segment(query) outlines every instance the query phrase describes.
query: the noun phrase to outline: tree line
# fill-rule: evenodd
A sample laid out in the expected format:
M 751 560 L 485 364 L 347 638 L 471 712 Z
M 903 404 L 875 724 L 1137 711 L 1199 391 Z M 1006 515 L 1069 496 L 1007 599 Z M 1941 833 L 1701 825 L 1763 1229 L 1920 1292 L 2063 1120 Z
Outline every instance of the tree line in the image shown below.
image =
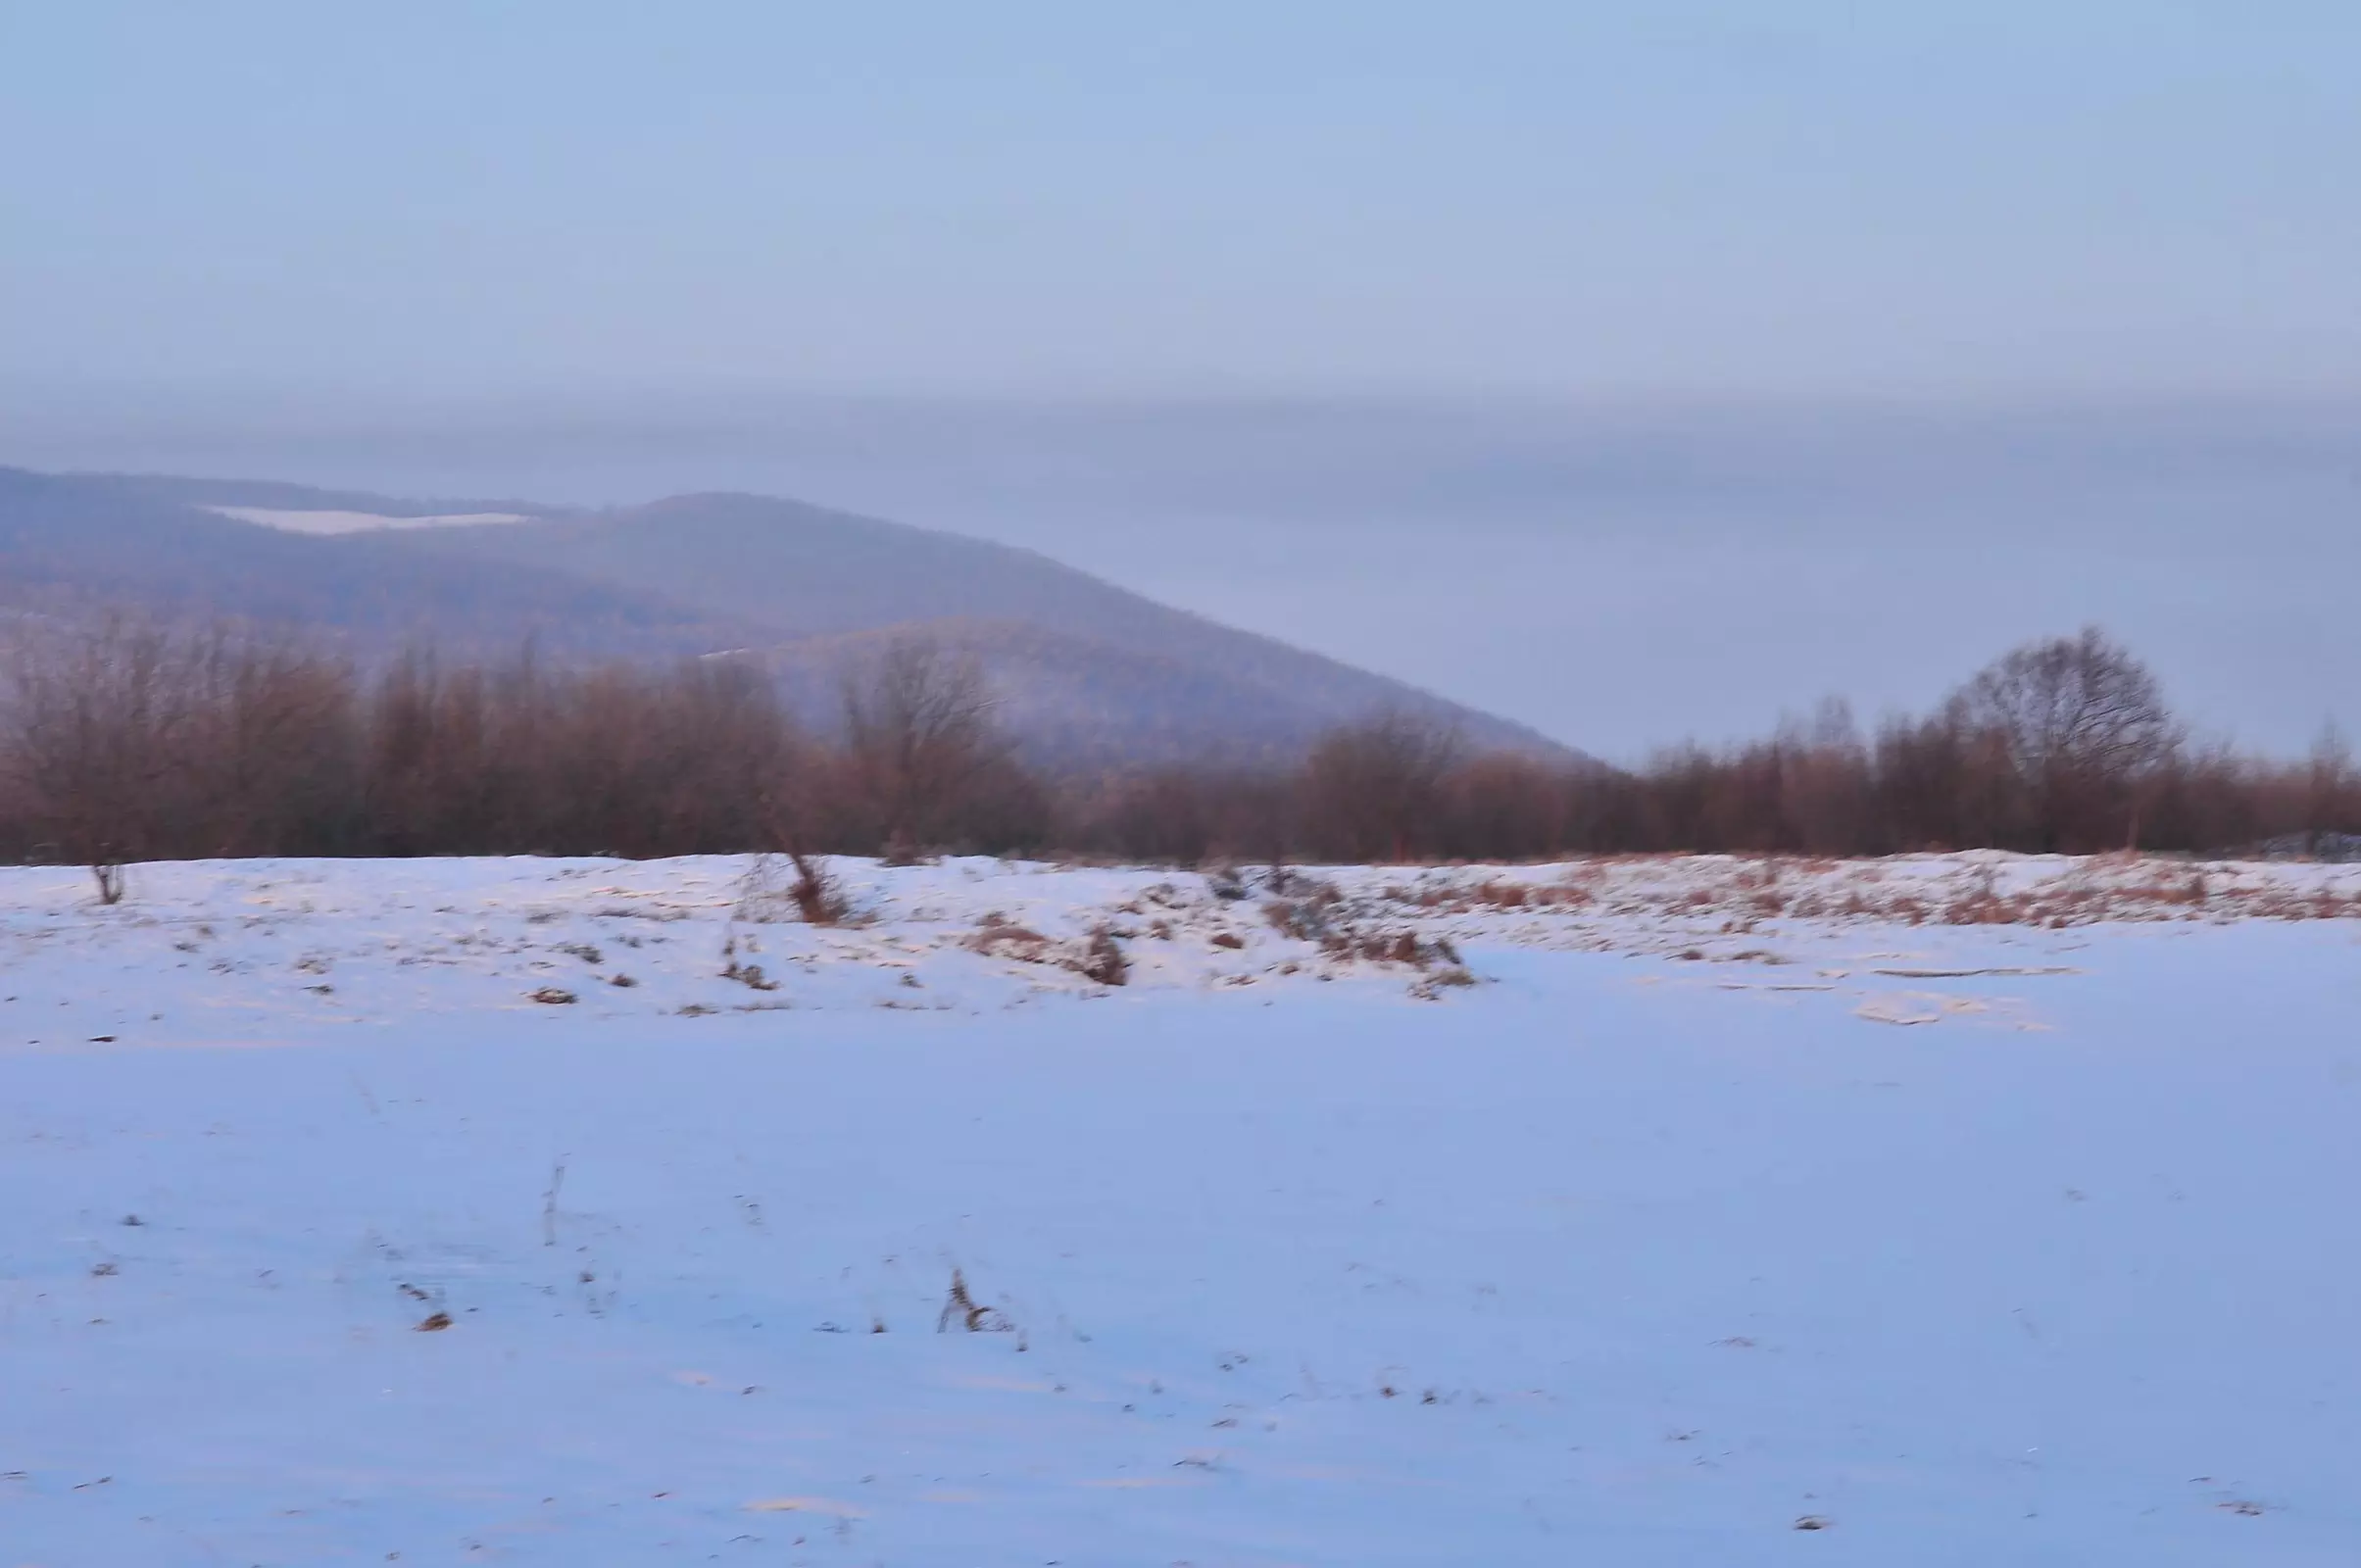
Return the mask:
M 1972 846 L 2075 854 L 2118 849 L 2232 851 L 2270 841 L 2314 850 L 2361 835 L 2361 777 L 2333 730 L 2303 760 L 2269 760 L 2191 742 L 2145 664 L 2096 629 L 2018 648 L 1978 672 L 1929 714 L 1891 717 L 1866 734 L 1841 702 L 1742 746 L 1670 748 L 1637 767 L 1469 750 L 1451 727 L 1409 710 L 1385 711 L 1328 731 L 1293 765 L 1245 770 L 1170 767 L 1082 778 L 1028 765 L 997 718 L 990 683 L 976 664 L 920 639 L 898 642 L 846 677 L 832 725 L 799 723 L 760 665 L 723 657 L 650 666 L 447 662 L 421 652 L 368 670 L 312 644 L 232 627 L 188 628 L 120 620 L 83 633 L 23 638 L 8 651 L 0 684 L 0 857 L 91 864 L 214 857 L 601 854 L 634 858 L 755 851 L 915 856 L 936 851 L 1087 855 L 1146 861 L 1527 859 L 1585 854 L 1709 851 L 1852 856 Z

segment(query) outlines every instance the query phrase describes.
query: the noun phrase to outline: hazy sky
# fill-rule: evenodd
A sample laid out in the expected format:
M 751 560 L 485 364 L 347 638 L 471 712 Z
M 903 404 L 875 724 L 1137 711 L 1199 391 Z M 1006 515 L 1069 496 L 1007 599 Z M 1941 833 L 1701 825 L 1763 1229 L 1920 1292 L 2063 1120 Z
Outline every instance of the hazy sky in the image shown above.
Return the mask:
M 2014 638 L 2102 618 L 2146 649 L 2209 727 L 2291 747 L 2332 709 L 2361 726 L 2361 5 L 2352 0 L 1196 0 L 1196 4 L 522 0 L 384 4 L 0 0 L 0 463 L 240 474 L 434 492 L 623 502 L 689 488 L 762 488 L 1031 544 L 1153 593 L 1428 684 L 1617 757 L 1682 734 L 1732 735 L 1837 689 L 1878 706 L 1921 702 Z
M 316 0 L 0 0 L 8 88 L 0 97 L 0 325 L 15 373 L 453 389 L 730 380 L 905 388 L 1620 387 L 1766 390 L 2351 383 L 2361 351 L 2361 7 L 2348 0 L 1192 0 L 1192 4 L 551 0 L 322 4 Z

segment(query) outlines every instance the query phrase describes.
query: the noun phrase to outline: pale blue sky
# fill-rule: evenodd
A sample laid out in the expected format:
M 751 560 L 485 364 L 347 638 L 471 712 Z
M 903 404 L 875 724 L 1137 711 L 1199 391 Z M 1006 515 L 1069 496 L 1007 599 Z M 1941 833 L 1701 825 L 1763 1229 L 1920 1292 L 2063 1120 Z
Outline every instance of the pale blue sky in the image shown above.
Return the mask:
M 913 389 L 1525 389 L 1768 391 L 2351 386 L 2361 341 L 2361 7 L 2348 0 L 1657 0 L 1606 7 L 1570 0 L 1195 0 L 1195 4 L 534 0 L 323 4 L 317 0 L 1 0 L 0 338 L 11 376 L 439 391 L 734 382 Z

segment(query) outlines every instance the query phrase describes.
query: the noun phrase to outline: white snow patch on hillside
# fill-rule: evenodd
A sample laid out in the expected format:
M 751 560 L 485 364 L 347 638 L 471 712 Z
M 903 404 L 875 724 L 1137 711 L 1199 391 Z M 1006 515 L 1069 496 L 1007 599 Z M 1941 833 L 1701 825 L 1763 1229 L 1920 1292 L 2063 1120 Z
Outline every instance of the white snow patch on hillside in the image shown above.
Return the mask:
M 860 923 L 822 930 L 777 919 L 776 884 L 741 859 L 293 861 L 133 866 L 127 902 L 101 909 L 73 868 L 0 869 L 0 1560 L 32 1563 L 1567 1564 L 2309 1564 L 2341 1561 L 2361 1533 L 2350 1459 L 2361 1447 L 2361 1268 L 2342 1240 L 2361 1174 L 2361 869 L 1956 857 L 1852 865 L 1710 859 L 1198 876 L 960 860 L 900 869 L 839 860 Z M 1101 936 L 1127 956 L 1120 988 L 1079 972 Z
M 319 535 L 341 535 L 359 532 L 524 522 L 532 519 L 522 514 L 498 513 L 399 516 L 334 510 L 297 510 L 224 506 L 214 506 L 206 509 L 235 519 L 291 532 Z

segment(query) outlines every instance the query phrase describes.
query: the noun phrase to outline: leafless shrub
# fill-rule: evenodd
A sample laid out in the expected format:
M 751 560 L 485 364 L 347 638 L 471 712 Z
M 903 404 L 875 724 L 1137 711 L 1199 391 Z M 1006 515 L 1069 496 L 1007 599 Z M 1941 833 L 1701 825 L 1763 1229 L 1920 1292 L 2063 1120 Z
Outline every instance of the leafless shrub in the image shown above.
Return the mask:
M 938 1317 L 937 1333 L 942 1333 L 957 1329 L 968 1333 L 1013 1333 L 1014 1325 L 1004 1312 L 974 1301 L 960 1269 L 955 1267 L 947 1296 Z
M 1094 931 L 1075 965 L 1078 972 L 1101 986 L 1118 987 L 1127 983 L 1129 962 L 1118 942 L 1110 931 L 1104 926 Z
M 1334 958 L 1408 966 L 1423 969 L 1438 961 L 1457 962 L 1457 952 L 1447 940 L 1422 938 L 1410 930 L 1365 930 L 1348 926 L 1333 927 L 1319 942 L 1324 953 Z
M 1471 987 L 1476 984 L 1476 977 L 1464 966 L 1452 964 L 1422 975 L 1410 988 L 1410 995 L 1417 1000 L 1430 1001 L 1440 1000 L 1443 990 Z
M 1439 962 L 1458 964 L 1459 955 L 1449 939 L 1422 937 L 1413 930 L 1390 924 L 1383 916 L 1383 901 L 1348 901 L 1334 884 L 1298 873 L 1289 881 L 1290 895 L 1266 902 L 1263 913 L 1273 928 L 1285 937 L 1316 945 L 1325 956 L 1336 960 L 1405 965 L 1422 969 Z M 1402 902 L 1418 903 L 1414 897 Z
M 1292 939 L 1323 944 L 1338 932 L 1340 918 L 1338 911 L 1343 902 L 1342 891 L 1333 884 L 1299 874 L 1284 876 L 1274 870 L 1273 886 L 1287 891 L 1264 902 L 1262 914 L 1273 929 Z
M 736 912 L 740 918 L 764 923 L 790 919 L 812 925 L 833 926 L 846 923 L 853 914 L 851 900 L 842 883 L 820 858 L 795 849 L 776 855 L 757 855 L 740 881 Z
M 985 956 L 1034 963 L 1049 961 L 1055 944 L 1042 933 L 1012 922 L 996 910 L 981 917 L 976 929 L 964 939 L 963 946 Z
M 737 940 L 734 934 L 725 938 L 722 954 L 723 964 L 718 977 L 739 983 L 759 992 L 771 992 L 779 989 L 778 983 L 769 979 L 761 964 L 746 962 L 739 956 Z
M 817 858 L 791 851 L 796 876 L 789 893 L 807 924 L 828 926 L 843 923 L 851 912 L 850 901 L 839 880 Z

